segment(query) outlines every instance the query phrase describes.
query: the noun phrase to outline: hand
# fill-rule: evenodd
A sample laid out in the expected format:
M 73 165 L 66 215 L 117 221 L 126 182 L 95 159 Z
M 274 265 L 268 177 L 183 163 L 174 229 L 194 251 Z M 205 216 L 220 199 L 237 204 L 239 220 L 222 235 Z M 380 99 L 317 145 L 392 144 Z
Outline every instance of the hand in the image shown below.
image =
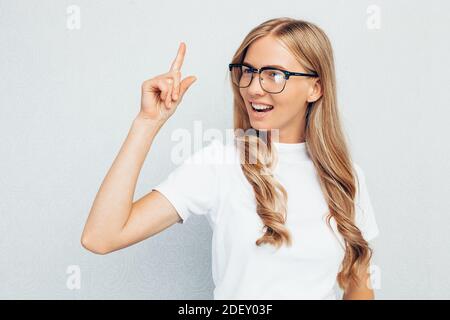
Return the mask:
M 140 115 L 144 118 L 163 123 L 175 112 L 176 108 L 180 103 L 186 91 L 196 80 L 196 76 L 189 76 L 180 81 L 181 77 L 181 70 L 186 50 L 186 46 L 184 42 L 181 42 L 178 51 L 177 55 L 170 68 L 169 72 L 157 76 L 143 82 L 142 87 Z

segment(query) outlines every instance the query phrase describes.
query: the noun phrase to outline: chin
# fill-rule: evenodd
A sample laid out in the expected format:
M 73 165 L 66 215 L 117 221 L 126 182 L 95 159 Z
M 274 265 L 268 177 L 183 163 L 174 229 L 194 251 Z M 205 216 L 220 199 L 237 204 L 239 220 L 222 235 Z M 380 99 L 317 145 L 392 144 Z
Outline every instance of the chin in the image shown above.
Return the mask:
M 269 130 L 273 129 L 273 127 L 263 121 L 251 121 L 250 119 L 250 123 L 253 129 L 254 128 L 256 130 Z

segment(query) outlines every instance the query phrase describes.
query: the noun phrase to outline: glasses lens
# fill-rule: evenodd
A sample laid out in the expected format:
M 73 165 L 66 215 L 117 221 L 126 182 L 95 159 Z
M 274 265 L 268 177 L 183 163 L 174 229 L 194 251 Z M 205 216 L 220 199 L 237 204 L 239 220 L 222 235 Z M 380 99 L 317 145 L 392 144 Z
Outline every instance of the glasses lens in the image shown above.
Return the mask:
M 261 74 L 261 84 L 264 90 L 271 93 L 277 93 L 282 91 L 285 85 L 286 80 L 285 78 L 285 74 L 278 70 L 265 69 Z
M 270 93 L 277 93 L 281 92 L 284 88 L 286 80 L 284 73 L 278 70 L 267 69 L 262 71 L 260 75 L 261 79 L 261 85 L 264 90 Z M 252 69 L 246 66 L 234 66 L 231 70 L 231 75 L 233 83 L 240 88 L 244 88 L 249 86 L 252 80 L 252 76 L 253 74 Z
M 234 66 L 231 71 L 231 75 L 233 83 L 237 86 L 241 88 L 246 87 L 250 84 L 252 77 L 252 73 L 250 68 L 246 66 Z

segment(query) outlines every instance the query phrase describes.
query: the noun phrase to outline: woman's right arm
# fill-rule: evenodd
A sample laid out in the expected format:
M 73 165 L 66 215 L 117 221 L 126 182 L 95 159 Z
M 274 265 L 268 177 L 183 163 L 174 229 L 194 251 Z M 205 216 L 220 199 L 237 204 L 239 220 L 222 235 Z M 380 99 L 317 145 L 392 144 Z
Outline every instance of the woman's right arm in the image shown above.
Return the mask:
M 98 254 L 105 254 L 131 245 L 158 233 L 177 222 L 180 218 L 175 209 L 167 199 L 157 191 L 153 191 L 133 203 L 133 199 L 138 176 L 155 137 L 165 122 L 175 111 L 186 91 L 196 79 L 193 75 L 180 81 L 181 76 L 180 69 L 183 61 L 186 48 L 184 43 L 181 43 L 175 60 L 169 72 L 146 81 L 142 84 L 141 110 L 134 120 L 125 141 L 101 185 L 93 203 L 82 234 L 81 243 L 88 250 Z

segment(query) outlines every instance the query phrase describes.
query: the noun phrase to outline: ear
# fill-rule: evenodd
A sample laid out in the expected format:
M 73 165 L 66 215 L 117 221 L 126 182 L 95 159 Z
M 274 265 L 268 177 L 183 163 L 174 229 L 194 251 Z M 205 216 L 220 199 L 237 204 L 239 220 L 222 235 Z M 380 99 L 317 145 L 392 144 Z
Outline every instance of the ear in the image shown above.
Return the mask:
M 309 102 L 314 102 L 316 101 L 322 96 L 323 92 L 322 86 L 319 77 L 318 79 L 314 79 L 314 81 L 312 85 L 310 87 L 309 94 L 307 100 Z

